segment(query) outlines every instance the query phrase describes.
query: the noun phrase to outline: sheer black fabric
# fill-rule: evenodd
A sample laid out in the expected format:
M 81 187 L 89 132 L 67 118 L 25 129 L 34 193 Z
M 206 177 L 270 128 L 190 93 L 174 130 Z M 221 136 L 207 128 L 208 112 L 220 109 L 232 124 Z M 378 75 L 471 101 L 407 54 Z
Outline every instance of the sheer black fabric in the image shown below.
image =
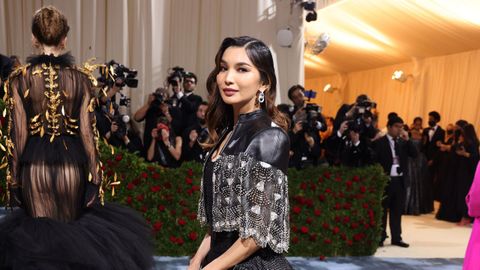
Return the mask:
M 30 59 L 30 63 L 14 72 L 7 83 L 7 107 L 9 111 L 8 156 L 8 187 L 18 189 L 20 209 L 8 214 L 6 218 L 0 221 L 0 269 L 149 269 L 152 264 L 152 246 L 149 240 L 150 232 L 144 220 L 132 210 L 116 205 L 106 203 L 104 207 L 99 204 L 99 191 L 103 177 L 101 172 L 97 142 L 98 138 L 93 107 L 95 102 L 92 92 L 91 71 L 72 66 L 72 57 L 68 54 L 58 57 L 41 55 Z

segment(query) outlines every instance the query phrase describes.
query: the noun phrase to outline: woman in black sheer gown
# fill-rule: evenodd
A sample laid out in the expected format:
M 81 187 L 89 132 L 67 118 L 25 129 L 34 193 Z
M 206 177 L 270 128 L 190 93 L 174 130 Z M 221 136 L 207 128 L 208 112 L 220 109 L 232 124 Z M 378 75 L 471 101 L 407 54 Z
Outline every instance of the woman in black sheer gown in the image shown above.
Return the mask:
M 440 208 L 437 214 L 437 219 L 453 222 L 457 222 L 460 226 L 471 224 L 471 219 L 468 215 L 468 207 L 467 209 L 465 198 L 471 186 L 479 158 L 479 141 L 474 128 L 472 124 L 468 124 L 462 129 L 457 126 L 457 142 L 453 144 L 450 151 L 451 155 L 449 166 L 451 170 L 447 177 L 448 177 L 447 184 L 450 191 L 448 195 L 447 193 L 441 203 Z
M 7 139 L 8 153 L 7 185 L 9 192 L 9 205 L 19 207 L 0 221 L 0 269 L 51 269 L 55 270 L 84 269 L 150 269 L 153 261 L 150 240 L 150 230 L 141 216 L 132 210 L 115 204 L 103 203 L 102 175 L 98 149 L 98 133 L 95 127 L 94 107 L 96 100 L 93 96 L 92 87 L 95 81 L 90 69 L 76 67 L 70 54 L 60 54 L 65 47 L 66 37 L 69 29 L 66 18 L 55 7 L 44 7 L 35 13 L 32 23 L 33 42 L 44 52 L 28 59 L 28 64 L 13 72 L 6 83 L 6 103 L 9 114 Z

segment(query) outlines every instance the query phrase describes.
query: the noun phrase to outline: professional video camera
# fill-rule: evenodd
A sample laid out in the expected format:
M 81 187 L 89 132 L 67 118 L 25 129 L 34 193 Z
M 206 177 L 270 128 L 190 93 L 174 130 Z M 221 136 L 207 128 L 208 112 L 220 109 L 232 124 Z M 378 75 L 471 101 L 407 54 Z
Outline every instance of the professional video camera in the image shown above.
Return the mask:
M 167 79 L 168 84 L 169 84 L 173 86 L 178 86 L 178 82 L 182 81 L 183 79 L 183 78 L 187 72 L 185 72 L 184 68 L 180 67 L 177 66 L 170 69 L 169 72 Z
M 373 118 L 372 108 L 373 109 L 375 109 L 377 105 L 375 102 L 367 98 L 356 104 L 355 111 L 354 109 L 353 119 L 348 121 L 347 123 L 348 125 L 348 129 L 356 132 L 361 134 L 364 133 L 366 127 L 365 122 L 365 118 Z
M 111 87 L 115 84 L 119 87 L 127 86 L 131 88 L 136 88 L 138 85 L 138 80 L 136 79 L 137 71 L 129 68 L 112 60 L 104 65 L 106 66 L 100 68 L 100 73 L 101 77 L 97 79 L 100 82 Z M 117 79 L 121 81 L 116 83 Z
M 317 122 L 321 119 L 322 115 L 321 116 L 322 107 L 321 107 L 314 103 L 307 103 L 305 107 L 306 118 L 302 119 L 303 123 L 303 130 L 307 132 L 316 131 Z M 306 99 L 307 97 L 309 102 L 311 99 L 316 97 L 317 92 L 313 90 L 307 90 L 304 92 Z

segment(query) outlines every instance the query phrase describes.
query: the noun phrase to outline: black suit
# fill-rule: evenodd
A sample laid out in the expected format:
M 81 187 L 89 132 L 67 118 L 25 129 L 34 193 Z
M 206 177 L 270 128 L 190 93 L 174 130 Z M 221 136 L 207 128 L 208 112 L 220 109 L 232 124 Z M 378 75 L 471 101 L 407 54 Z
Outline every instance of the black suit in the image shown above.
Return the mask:
M 385 189 L 385 194 L 382 203 L 384 213 L 383 214 L 382 224 L 383 228 L 382 235 L 382 242 L 387 237 L 386 230 L 387 214 L 390 210 L 389 222 L 391 230 L 392 242 L 398 242 L 402 240 L 401 235 L 401 215 L 402 215 L 405 203 L 406 188 L 408 185 L 405 175 L 407 170 L 408 157 L 416 157 L 418 154 L 416 149 L 412 142 L 399 139 L 395 148 L 399 161 L 399 168 L 398 172 L 403 174 L 403 176 L 390 177 L 391 181 L 387 185 Z M 393 153 L 391 145 L 387 135 L 386 135 L 374 142 L 373 146 L 375 153 L 375 159 L 383 168 L 385 173 L 389 176 L 391 175 L 391 169 L 393 165 Z
M 438 141 L 444 142 L 445 136 L 445 132 L 439 125 L 430 140 L 429 131 L 433 128 L 426 128 L 423 132 L 423 143 L 424 141 L 423 150 L 427 159 L 432 164 L 428 166 L 428 175 L 426 181 L 427 181 L 424 196 L 425 200 L 428 204 L 428 210 L 433 212 L 433 203 L 434 199 L 440 200 L 440 184 L 438 181 L 439 166 L 439 162 L 441 154 L 440 148 L 436 145 Z
M 184 130 L 187 128 L 189 123 L 195 122 L 196 118 L 196 112 L 200 104 L 203 100 L 201 97 L 192 93 L 191 95 L 184 94 L 179 100 L 176 94 L 172 96 L 170 100 L 170 104 L 175 105 L 174 107 L 178 108 L 180 115 L 182 125 L 179 130 L 177 130 L 178 134 L 183 134 Z

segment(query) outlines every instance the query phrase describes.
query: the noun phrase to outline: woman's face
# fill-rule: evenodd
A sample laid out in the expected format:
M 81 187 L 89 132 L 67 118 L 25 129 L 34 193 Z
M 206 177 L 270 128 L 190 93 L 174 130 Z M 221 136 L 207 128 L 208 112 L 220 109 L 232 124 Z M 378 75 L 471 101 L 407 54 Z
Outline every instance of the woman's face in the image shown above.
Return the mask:
M 220 65 L 220 70 L 216 77 L 216 81 L 222 98 L 225 103 L 231 105 L 235 108 L 239 109 L 240 112 L 249 112 L 255 108 L 255 102 L 258 91 L 265 91 L 268 87 L 261 84 L 259 71 L 252 63 L 243 47 L 228 47 L 224 53 Z

